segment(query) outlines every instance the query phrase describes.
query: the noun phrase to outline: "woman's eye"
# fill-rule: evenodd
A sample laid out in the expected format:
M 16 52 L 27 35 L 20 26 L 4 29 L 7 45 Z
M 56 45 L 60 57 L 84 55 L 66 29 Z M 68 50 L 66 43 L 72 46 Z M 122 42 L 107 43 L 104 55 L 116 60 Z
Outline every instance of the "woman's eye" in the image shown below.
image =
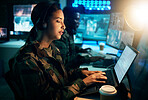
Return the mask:
M 60 21 L 58 19 L 56 22 L 60 23 Z

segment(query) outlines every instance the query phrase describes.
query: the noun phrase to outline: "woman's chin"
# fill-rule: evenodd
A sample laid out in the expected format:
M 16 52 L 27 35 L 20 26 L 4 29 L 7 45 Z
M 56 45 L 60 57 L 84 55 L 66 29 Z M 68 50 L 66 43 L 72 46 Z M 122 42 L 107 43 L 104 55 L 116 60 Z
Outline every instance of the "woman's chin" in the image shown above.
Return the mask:
M 57 40 L 61 39 L 61 35 L 59 36 L 57 36 L 56 40 Z

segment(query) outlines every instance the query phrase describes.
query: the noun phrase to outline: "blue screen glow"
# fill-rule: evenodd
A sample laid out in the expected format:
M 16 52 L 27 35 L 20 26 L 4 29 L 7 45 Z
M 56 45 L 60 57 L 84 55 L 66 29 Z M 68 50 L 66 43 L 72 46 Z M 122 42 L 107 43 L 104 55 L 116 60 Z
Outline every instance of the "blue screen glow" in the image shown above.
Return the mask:
M 74 0 L 74 3 L 72 3 L 72 7 L 78 7 L 79 5 L 83 5 L 84 6 L 86 10 L 111 10 L 111 4 L 110 0 Z

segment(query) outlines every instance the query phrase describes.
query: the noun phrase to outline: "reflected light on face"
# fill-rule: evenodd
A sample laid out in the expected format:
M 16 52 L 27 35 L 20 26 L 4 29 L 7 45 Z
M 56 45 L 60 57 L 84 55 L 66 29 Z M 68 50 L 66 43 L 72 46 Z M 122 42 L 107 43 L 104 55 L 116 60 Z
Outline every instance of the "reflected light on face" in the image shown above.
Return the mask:
M 57 10 L 57 11 L 53 13 L 53 15 L 48 24 L 48 26 L 46 30 L 46 32 L 49 38 L 53 40 L 55 40 L 60 39 L 62 34 L 63 34 L 65 28 L 64 19 L 64 15 L 62 11 L 63 10 Z

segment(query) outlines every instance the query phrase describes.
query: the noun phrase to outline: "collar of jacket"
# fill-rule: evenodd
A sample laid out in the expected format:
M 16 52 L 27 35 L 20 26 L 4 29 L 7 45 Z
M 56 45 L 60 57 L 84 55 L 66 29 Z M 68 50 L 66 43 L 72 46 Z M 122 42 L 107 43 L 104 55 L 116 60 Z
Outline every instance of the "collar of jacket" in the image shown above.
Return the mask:
M 48 48 L 46 48 L 40 49 L 39 47 L 40 45 L 38 41 L 33 41 L 32 44 L 34 47 L 36 51 L 37 56 L 41 58 L 44 57 L 53 57 L 53 51 L 55 48 L 54 49 L 52 42 Z

